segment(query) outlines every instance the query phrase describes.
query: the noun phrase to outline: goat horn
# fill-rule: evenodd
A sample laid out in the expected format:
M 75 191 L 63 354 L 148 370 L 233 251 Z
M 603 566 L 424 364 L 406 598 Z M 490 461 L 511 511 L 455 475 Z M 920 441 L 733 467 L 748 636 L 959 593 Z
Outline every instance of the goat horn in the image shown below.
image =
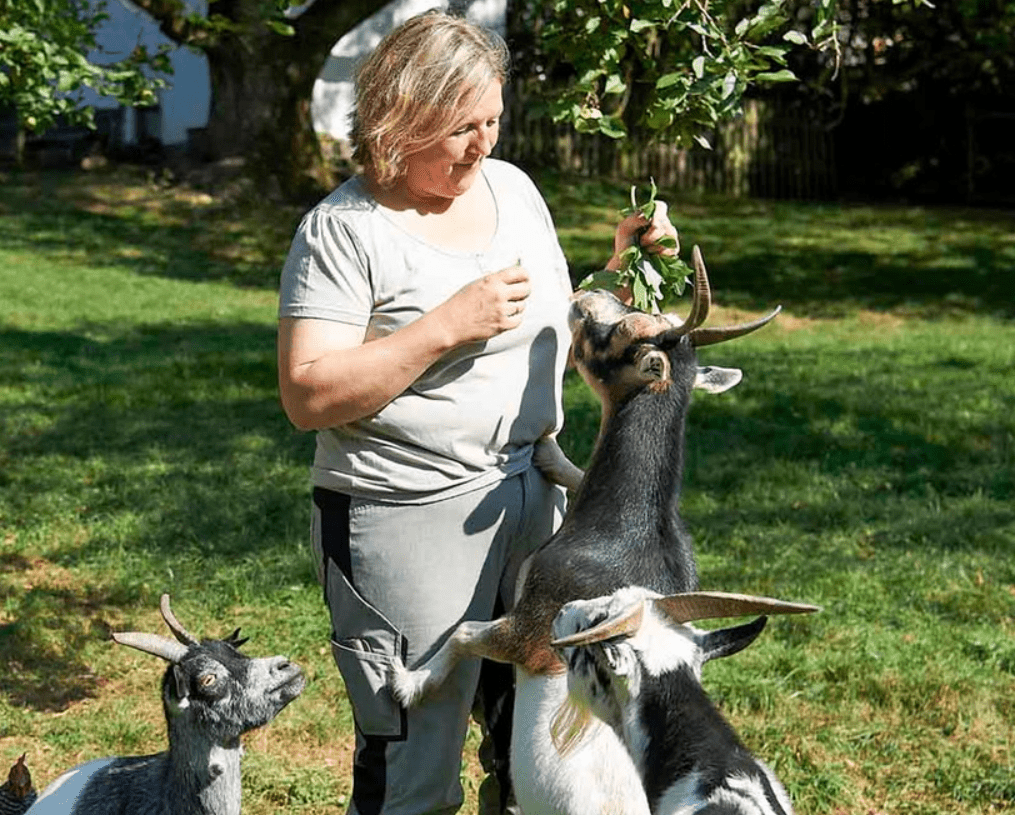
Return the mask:
M 591 628 L 551 641 L 551 647 L 558 648 L 585 645 L 635 633 L 641 627 L 644 611 L 644 602 L 639 601 L 633 604 L 620 614 L 606 620 Z
M 695 270 L 694 281 L 694 289 L 691 310 L 682 328 L 687 332 L 692 332 L 704 323 L 709 313 L 711 302 L 711 293 L 707 273 L 699 246 L 695 245 L 692 250 L 692 262 Z
M 113 632 L 112 637 L 117 643 L 129 646 L 144 652 L 161 658 L 172 663 L 178 663 L 187 652 L 188 648 L 181 644 L 159 635 L 137 632 Z
M 659 339 L 663 343 L 674 341 L 685 335 L 692 334 L 699 326 L 703 324 L 708 315 L 711 302 L 711 292 L 706 270 L 699 247 L 695 245 L 692 251 L 692 257 L 695 271 L 693 297 L 690 311 L 686 319 L 665 332 Z
M 772 320 L 781 310 L 781 306 L 777 306 L 772 312 L 764 317 L 745 323 L 732 326 L 728 326 L 705 328 L 696 328 L 689 333 L 691 344 L 696 347 L 700 347 L 730 340 L 752 332 L 762 327 Z
M 160 602 L 160 611 L 167 625 L 179 642 L 187 646 L 199 644 L 199 640 L 187 631 L 179 622 L 173 613 L 170 607 L 170 599 L 168 593 L 161 595 Z
M 806 604 L 788 602 L 766 597 L 716 592 L 693 592 L 651 599 L 655 609 L 675 623 L 683 623 L 706 619 L 745 616 L 753 614 L 764 614 L 769 615 L 811 613 L 820 611 L 820 607 Z

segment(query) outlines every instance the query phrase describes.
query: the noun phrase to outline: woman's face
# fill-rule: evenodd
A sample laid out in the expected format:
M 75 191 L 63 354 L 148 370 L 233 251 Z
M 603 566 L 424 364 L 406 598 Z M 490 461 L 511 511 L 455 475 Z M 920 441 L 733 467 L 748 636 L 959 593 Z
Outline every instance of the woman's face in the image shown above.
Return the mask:
M 436 144 L 405 157 L 405 187 L 410 196 L 421 200 L 452 199 L 467 191 L 479 175 L 483 159 L 491 153 L 498 139 L 500 117 L 503 112 L 501 81 L 494 80 L 488 87 L 471 110 L 463 117 L 452 133 Z

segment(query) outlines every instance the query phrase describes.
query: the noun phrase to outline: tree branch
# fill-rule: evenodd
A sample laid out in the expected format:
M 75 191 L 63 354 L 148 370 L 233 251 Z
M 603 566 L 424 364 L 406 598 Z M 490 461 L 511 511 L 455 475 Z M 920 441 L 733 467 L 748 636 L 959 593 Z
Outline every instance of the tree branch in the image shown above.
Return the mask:
M 218 38 L 215 27 L 208 24 L 205 18 L 198 17 L 196 11 L 181 0 L 131 0 L 131 2 L 149 15 L 158 25 L 161 32 L 169 39 L 179 45 L 188 45 L 200 48 L 206 48 L 216 44 Z M 231 19 L 228 14 L 223 15 L 223 10 L 220 5 L 212 8 L 216 16 Z

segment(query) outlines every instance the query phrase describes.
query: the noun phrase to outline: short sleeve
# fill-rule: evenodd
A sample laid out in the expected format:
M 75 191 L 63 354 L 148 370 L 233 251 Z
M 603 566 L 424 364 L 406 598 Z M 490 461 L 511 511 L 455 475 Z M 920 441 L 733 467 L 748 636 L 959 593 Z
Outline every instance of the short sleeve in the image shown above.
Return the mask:
M 370 264 L 352 229 L 327 207 L 319 205 L 304 217 L 294 237 L 281 274 L 279 300 L 279 317 L 322 319 L 363 326 L 368 324 L 373 306 Z

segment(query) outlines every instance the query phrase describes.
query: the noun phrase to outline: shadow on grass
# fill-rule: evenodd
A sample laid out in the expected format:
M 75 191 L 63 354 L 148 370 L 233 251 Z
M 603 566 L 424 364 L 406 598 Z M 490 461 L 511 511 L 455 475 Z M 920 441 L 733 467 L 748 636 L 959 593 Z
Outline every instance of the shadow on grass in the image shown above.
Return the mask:
M 685 441 L 685 519 L 701 553 L 713 555 L 703 579 L 711 589 L 758 590 L 758 581 L 792 579 L 798 586 L 869 568 L 875 553 L 906 575 L 900 560 L 914 552 L 942 558 L 953 556 L 997 559 L 991 578 L 1003 586 L 1015 584 L 1015 566 L 1008 556 L 1015 538 L 1015 421 L 1015 397 L 1006 383 L 1004 356 L 982 357 L 970 346 L 959 355 L 946 338 L 935 345 L 917 339 L 894 350 L 853 347 L 832 341 L 818 350 L 739 347 L 736 362 L 748 373 L 744 383 L 727 395 L 696 394 L 691 407 Z M 567 422 L 577 430 L 562 437 L 562 446 L 584 463 L 591 448 L 584 436 L 597 426 L 599 409 L 574 384 L 568 391 Z M 994 409 L 972 405 L 969 393 L 993 394 Z M 889 602 L 907 602 L 904 592 Z
M 76 253 L 100 264 L 125 267 L 137 273 L 191 281 L 226 281 L 238 286 L 276 288 L 281 265 L 301 213 L 296 207 L 246 202 L 218 202 L 211 199 L 182 196 L 180 191 L 159 187 L 127 172 L 110 177 L 51 172 L 11 176 L 3 186 L 5 201 L 0 210 L 0 243 L 10 250 L 38 250 L 50 253 Z M 115 191 L 118 185 L 131 194 L 118 199 Z
M 15 621 L 0 626 L 0 648 L 4 655 L 4 669 L 0 674 L 0 691 L 13 706 L 53 712 L 64 710 L 73 703 L 95 695 L 101 682 L 84 659 L 84 645 L 97 638 L 108 639 L 110 631 L 103 621 L 103 610 L 110 603 L 120 602 L 122 598 L 82 591 L 81 586 L 27 586 Z M 46 568 L 45 561 L 6 554 L 0 557 L 0 574 L 15 577 L 22 583 L 44 577 L 38 573 Z
M 56 710 L 95 691 L 95 681 L 81 655 L 83 644 L 109 638 L 102 609 L 152 606 L 161 590 L 212 599 L 209 614 L 252 595 L 267 596 L 285 586 L 310 584 L 309 560 L 293 544 L 305 536 L 309 512 L 308 468 L 312 458 L 312 436 L 293 431 L 278 402 L 274 356 L 274 330 L 267 324 L 209 324 L 188 326 L 150 325 L 99 341 L 73 332 L 0 331 L 0 376 L 19 398 L 6 404 L 0 425 L 5 444 L 0 450 L 0 522 L 9 531 L 0 567 L 0 589 L 15 620 L 0 627 L 5 666 L 0 688 L 14 704 Z
M 662 189 L 660 197 L 670 202 L 669 215 L 680 232 L 685 260 L 692 245 L 700 244 L 719 303 L 760 310 L 779 302 L 809 316 L 837 316 L 859 308 L 879 310 L 907 307 L 925 316 L 976 311 L 1012 317 L 1015 313 L 1015 244 L 1011 236 L 1012 212 L 950 207 L 914 207 L 771 201 L 687 195 Z M 619 209 L 627 203 L 627 185 L 579 181 L 548 173 L 538 179 L 549 200 L 577 281 L 602 266 Z
M 681 232 L 685 258 L 692 244 L 701 244 L 720 303 L 761 310 L 777 302 L 812 316 L 835 316 L 856 308 L 885 309 L 908 307 L 928 316 L 958 312 L 983 311 L 1009 317 L 1015 315 L 1015 244 L 1011 239 L 1012 213 L 989 210 L 783 202 L 691 196 L 662 191 L 661 196 L 671 201 L 671 216 Z M 10 177 L 3 189 L 10 202 L 0 209 L 0 241 L 9 248 L 83 252 L 106 263 L 124 266 L 140 274 L 187 280 L 216 280 L 274 289 L 290 241 L 305 207 L 271 205 L 264 202 L 226 203 L 183 197 L 180 191 L 158 187 L 129 174 L 112 176 L 109 183 L 149 197 L 120 201 L 107 189 L 102 190 L 103 177 L 50 173 Z M 627 199 L 627 186 L 545 173 L 536 178 L 553 212 L 576 280 L 601 267 L 612 244 L 612 230 Z

